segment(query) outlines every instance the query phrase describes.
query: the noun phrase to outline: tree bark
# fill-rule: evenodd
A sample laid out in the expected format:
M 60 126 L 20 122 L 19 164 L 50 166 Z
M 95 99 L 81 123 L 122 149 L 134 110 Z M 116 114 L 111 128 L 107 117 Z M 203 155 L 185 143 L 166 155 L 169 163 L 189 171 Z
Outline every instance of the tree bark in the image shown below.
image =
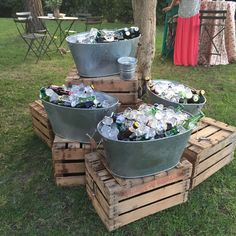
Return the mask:
M 140 75 L 142 91 L 141 93 L 143 94 L 145 90 L 145 81 L 151 78 L 151 68 L 152 64 L 155 54 L 155 48 L 156 26 L 156 10 L 157 0 L 132 0 L 133 14 L 134 20 L 134 24 L 140 28 L 141 36 L 137 53 L 138 62 L 137 67 L 137 71 Z
M 42 1 L 40 0 L 25 0 L 24 5 L 25 10 L 31 12 L 32 18 L 32 25 L 31 23 L 28 27 L 29 32 L 33 32 L 38 31 L 43 29 L 43 26 L 40 20 L 39 18 L 38 20 L 38 16 L 43 15 Z

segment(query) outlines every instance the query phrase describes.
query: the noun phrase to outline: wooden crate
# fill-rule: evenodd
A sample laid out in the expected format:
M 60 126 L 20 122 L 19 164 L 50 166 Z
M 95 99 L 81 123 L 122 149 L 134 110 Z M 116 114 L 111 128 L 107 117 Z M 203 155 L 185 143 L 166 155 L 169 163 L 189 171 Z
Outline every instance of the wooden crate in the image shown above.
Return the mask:
M 89 153 L 94 150 L 90 144 L 86 144 L 78 142 L 72 141 L 55 136 L 52 149 L 52 155 L 55 181 L 58 186 L 72 186 L 85 185 L 85 161 L 84 163 L 85 154 Z
M 236 139 L 236 128 L 210 118 L 204 117 L 192 134 L 183 155 L 186 158 L 193 164 L 193 170 L 191 180 L 191 189 L 195 187 L 202 182 L 219 170 L 224 166 L 229 163 L 230 163 L 233 158 L 234 151 Z
M 136 79 L 130 80 L 125 81 L 120 79 L 119 75 L 108 76 L 104 77 L 92 78 L 88 78 L 80 77 L 78 74 L 76 69 L 75 68 L 71 70 L 66 78 L 66 85 L 78 84 L 83 83 L 86 85 L 91 85 L 92 83 L 95 89 L 96 90 L 101 91 L 117 97 L 122 105 L 125 104 L 136 104 L 139 102 L 138 97 L 138 76 L 137 74 Z
M 86 155 L 85 166 L 86 164 L 86 189 L 88 194 L 97 213 L 109 231 L 111 231 L 132 222 L 147 216 L 187 201 L 188 191 L 190 184 L 190 178 L 192 170 L 192 164 L 186 160 L 184 160 L 176 167 L 171 170 L 159 173 L 159 174 L 147 177 L 131 179 L 125 179 L 116 177 L 112 175 L 104 162 L 103 156 L 97 152 Z
M 136 104 L 120 104 L 120 105 L 117 110 L 117 112 L 123 112 L 125 109 L 130 108 L 134 109 L 138 109 L 138 107 L 144 102 L 140 99 L 139 98 Z
M 37 100 L 35 101 L 29 105 L 30 111 L 32 117 L 33 129 L 37 136 L 39 136 L 51 149 L 53 142 L 54 138 L 54 134 L 50 123 L 48 119 L 47 114 L 41 101 L 39 100 Z

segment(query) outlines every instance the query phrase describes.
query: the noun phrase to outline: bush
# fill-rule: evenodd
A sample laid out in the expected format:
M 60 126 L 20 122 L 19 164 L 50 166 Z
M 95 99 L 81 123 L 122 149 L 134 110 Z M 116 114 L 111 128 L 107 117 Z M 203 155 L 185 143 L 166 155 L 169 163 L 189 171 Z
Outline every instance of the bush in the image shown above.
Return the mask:
M 117 7 L 117 19 L 122 22 L 128 23 L 132 21 L 133 21 L 133 16 L 132 5 L 131 0 L 120 0 L 119 2 L 118 0 Z
M 99 15 L 104 17 L 109 22 L 113 22 L 116 20 L 123 22 L 128 23 L 133 21 L 132 4 L 132 0 L 63 0 L 61 8 L 61 12 L 67 13 L 65 14 L 75 16 L 79 13 L 90 13 L 95 16 Z M 5 17 L 9 17 L 17 11 L 23 11 L 23 0 L 5 0 L 0 2 L 0 16 Z M 164 20 L 164 14 L 161 9 L 166 6 L 165 1 L 159 0 L 157 6 L 156 13 L 157 11 L 157 24 L 162 24 Z M 52 11 L 47 7 L 45 5 L 45 0 L 42 0 L 43 5 L 45 13 Z
M 157 25 L 159 25 L 163 24 L 165 16 L 165 14 L 162 10 L 163 8 L 167 6 L 167 5 L 166 1 L 163 1 L 159 0 L 157 5 L 156 12 L 156 17 Z
M 19 11 L 23 11 L 23 0 L 4 0 L 0 1 L 0 17 L 10 17 L 14 15 L 15 15 L 15 13 Z

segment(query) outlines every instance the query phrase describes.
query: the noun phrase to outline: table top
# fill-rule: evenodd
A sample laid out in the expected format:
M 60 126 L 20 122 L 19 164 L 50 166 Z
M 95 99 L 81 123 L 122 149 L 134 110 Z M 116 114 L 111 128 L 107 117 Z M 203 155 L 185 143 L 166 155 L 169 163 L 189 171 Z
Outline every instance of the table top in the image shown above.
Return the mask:
M 57 18 L 53 16 L 52 17 L 46 16 L 38 16 L 39 19 L 46 20 L 56 20 L 69 21 L 78 20 L 78 17 L 66 17 L 68 16 Z

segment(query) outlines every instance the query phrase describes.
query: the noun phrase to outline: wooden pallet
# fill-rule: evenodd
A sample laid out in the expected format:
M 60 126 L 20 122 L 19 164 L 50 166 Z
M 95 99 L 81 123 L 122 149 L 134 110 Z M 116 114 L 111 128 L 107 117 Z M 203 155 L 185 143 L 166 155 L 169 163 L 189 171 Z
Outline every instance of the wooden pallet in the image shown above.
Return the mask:
M 33 129 L 37 136 L 39 136 L 51 149 L 53 142 L 54 138 L 54 134 L 46 112 L 42 103 L 40 100 L 37 100 L 35 101 L 29 105 L 30 111 L 32 117 Z
M 103 155 L 97 152 L 86 155 L 85 166 L 86 164 L 86 189 L 88 194 L 97 213 L 109 231 L 111 231 L 132 222 L 147 216 L 187 201 L 188 191 L 190 184 L 190 178 L 192 170 L 192 164 L 186 160 L 184 160 L 176 167 L 171 170 L 147 177 L 132 179 L 125 179 L 116 177 L 111 174 L 105 164 Z
M 139 102 L 138 99 L 138 78 L 137 80 L 138 75 L 137 74 L 136 79 L 132 80 L 126 80 L 128 81 L 121 80 L 119 75 L 108 76 L 104 77 L 92 78 L 88 78 L 80 77 L 77 72 L 77 71 L 74 67 L 69 73 L 67 77 L 66 78 L 66 85 L 78 84 L 83 83 L 86 85 L 91 85 L 92 83 L 95 89 L 95 90 L 105 92 L 109 94 L 117 97 L 122 105 L 125 104 L 136 104 Z
M 191 189 L 192 189 L 201 183 L 220 169 L 227 164 L 230 163 L 233 158 L 236 140 L 236 128 L 210 118 L 204 117 L 198 126 L 193 132 L 186 148 L 183 155 L 193 164 L 193 170 L 191 180 Z
M 94 150 L 92 149 L 90 144 L 86 144 L 78 142 L 72 141 L 55 136 L 52 149 L 52 155 L 54 171 L 54 175 L 55 181 L 58 186 L 72 186 L 85 185 L 85 164 L 84 162 L 85 154 L 89 153 Z

